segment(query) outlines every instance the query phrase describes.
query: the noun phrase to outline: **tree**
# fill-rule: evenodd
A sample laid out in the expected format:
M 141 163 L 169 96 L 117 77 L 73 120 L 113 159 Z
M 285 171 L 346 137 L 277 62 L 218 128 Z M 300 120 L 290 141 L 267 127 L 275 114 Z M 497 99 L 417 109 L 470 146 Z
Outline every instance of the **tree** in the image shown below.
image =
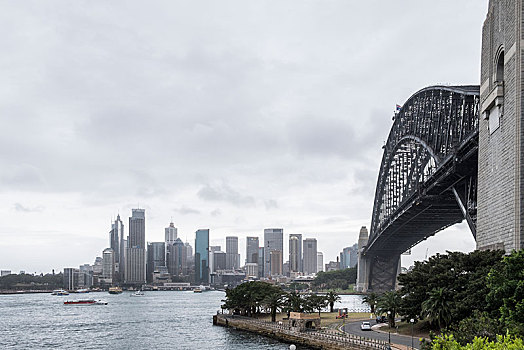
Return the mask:
M 318 272 L 315 278 L 312 283 L 313 287 L 321 289 L 347 289 L 349 284 L 353 284 L 356 283 L 356 277 L 357 271 L 355 267 L 349 268 L 340 270 L 325 272 Z
M 282 308 L 284 304 L 284 291 L 275 289 L 272 293 L 269 294 L 264 298 L 263 303 L 266 307 L 270 309 L 271 319 L 272 323 L 276 321 L 276 314 L 277 310 Z
M 393 291 L 385 292 L 385 293 L 378 297 L 377 302 L 377 310 L 379 313 L 383 313 L 388 315 L 388 322 L 390 327 L 395 327 L 395 317 L 402 303 L 402 299 L 399 293 Z
M 319 314 L 319 319 L 321 316 L 321 310 L 326 307 L 328 303 L 325 297 L 321 295 L 312 294 L 307 297 L 307 302 L 306 307 L 308 311 L 310 311 L 317 310 Z
M 372 291 L 362 298 L 362 303 L 365 303 L 369 305 L 371 310 L 371 313 L 375 313 L 375 307 L 378 299 L 378 295 Z
M 288 318 L 290 312 L 300 312 L 304 311 L 304 307 L 305 301 L 300 294 L 294 291 L 286 294 L 285 303 L 285 309 L 288 314 Z
M 432 350 L 500 350 L 520 350 L 524 348 L 524 343 L 522 339 L 509 336 L 497 336 L 496 341 L 491 341 L 486 338 L 476 338 L 470 343 L 463 346 L 458 343 L 452 335 L 439 335 L 433 341 L 431 347 Z
M 265 282 L 258 281 L 254 281 L 241 284 L 235 288 L 226 290 L 226 298 L 224 302 L 223 308 L 237 312 L 243 315 L 250 316 L 260 312 L 260 308 L 265 305 L 264 301 L 269 295 L 277 293 L 282 293 L 281 289 Z
M 505 332 L 502 328 L 500 323 L 497 319 L 493 319 L 487 312 L 480 312 L 476 309 L 472 316 L 462 320 L 455 326 L 451 330 L 454 336 L 460 344 L 464 345 L 473 342 L 474 338 L 486 338 L 492 341 L 496 340 L 497 334 L 505 334 Z
M 453 307 L 451 299 L 449 293 L 445 288 L 441 287 L 433 290 L 429 294 L 428 299 L 422 303 L 422 311 L 421 315 L 424 317 L 428 317 L 432 323 L 437 322 L 439 329 L 443 329 L 451 320 L 451 311 Z
M 488 304 L 492 310 L 496 310 L 496 312 L 492 312 L 492 316 L 498 317 L 501 322 L 505 325 L 512 334 L 524 336 L 524 250 L 520 250 L 512 253 L 511 255 L 504 257 L 502 263 L 494 266 L 487 279 L 489 291 L 487 298 Z
M 471 316 L 474 310 L 491 312 L 492 311 L 486 300 L 489 289 L 486 284 L 486 279 L 492 267 L 500 264 L 504 251 L 475 251 L 468 254 L 457 252 L 447 252 L 447 254 L 437 254 L 424 262 L 416 262 L 414 267 L 409 273 L 398 275 L 398 280 L 401 286 L 402 304 L 401 313 L 408 318 L 421 318 L 422 310 L 422 305 L 432 290 L 440 288 L 444 288 L 449 292 L 452 303 L 451 316 L 451 324 L 457 324 L 461 320 Z
M 342 299 L 341 298 L 337 293 L 333 291 L 329 291 L 326 295 L 326 300 L 329 305 L 330 309 L 330 312 L 333 312 L 335 302 L 336 302 Z

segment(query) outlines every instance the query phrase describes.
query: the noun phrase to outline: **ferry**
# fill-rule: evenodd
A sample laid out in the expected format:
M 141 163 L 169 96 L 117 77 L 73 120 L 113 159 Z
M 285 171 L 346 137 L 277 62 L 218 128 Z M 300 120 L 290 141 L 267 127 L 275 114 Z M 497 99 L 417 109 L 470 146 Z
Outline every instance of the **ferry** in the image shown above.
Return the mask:
M 118 287 L 110 287 L 109 290 L 109 294 L 121 294 L 122 292 L 122 288 Z
M 196 293 L 202 293 L 202 288 L 200 287 L 195 287 L 197 288 L 193 289 L 193 292 Z
M 130 296 L 134 297 L 138 297 L 145 296 L 145 293 L 139 290 L 137 291 L 136 292 L 131 294 Z
M 68 294 L 70 293 L 62 289 L 58 289 L 56 290 L 52 290 L 54 291 L 50 294 L 60 296 L 66 295 L 70 295 Z
M 101 300 L 87 299 L 79 299 L 81 300 L 76 300 L 64 301 L 64 305 L 107 305 L 107 302 Z

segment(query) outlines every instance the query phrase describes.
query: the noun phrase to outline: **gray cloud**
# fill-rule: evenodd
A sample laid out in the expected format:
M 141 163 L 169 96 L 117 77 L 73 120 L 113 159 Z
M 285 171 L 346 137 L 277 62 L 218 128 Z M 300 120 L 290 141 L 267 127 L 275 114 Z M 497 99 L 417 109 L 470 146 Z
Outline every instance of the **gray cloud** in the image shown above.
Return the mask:
M 255 201 L 253 197 L 246 195 L 244 195 L 230 187 L 227 183 L 222 183 L 222 184 L 211 186 L 213 185 L 207 184 L 200 189 L 197 194 L 199 198 L 209 201 L 220 201 L 227 202 L 234 205 L 238 207 L 251 207 L 255 206 Z
M 23 205 L 19 203 L 15 203 L 14 205 L 14 209 L 19 212 L 24 212 L 28 213 L 33 212 L 41 212 L 45 209 L 44 208 L 43 206 L 29 207 L 23 206 Z
M 184 215 L 194 214 L 198 214 L 202 213 L 198 210 L 184 206 L 181 207 L 177 209 L 174 209 L 172 210 L 178 213 Z

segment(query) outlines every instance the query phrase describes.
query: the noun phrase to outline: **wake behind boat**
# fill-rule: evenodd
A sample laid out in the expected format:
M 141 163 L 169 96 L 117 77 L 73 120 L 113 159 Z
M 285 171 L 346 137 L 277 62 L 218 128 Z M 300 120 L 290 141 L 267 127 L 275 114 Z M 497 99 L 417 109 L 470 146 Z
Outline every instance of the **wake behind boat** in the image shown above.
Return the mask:
M 139 290 L 135 292 L 130 295 L 130 296 L 134 297 L 138 297 L 145 296 L 145 293 Z
M 79 300 L 74 300 L 64 301 L 64 305 L 107 305 L 108 303 L 104 301 L 100 300 L 90 299 L 81 299 Z

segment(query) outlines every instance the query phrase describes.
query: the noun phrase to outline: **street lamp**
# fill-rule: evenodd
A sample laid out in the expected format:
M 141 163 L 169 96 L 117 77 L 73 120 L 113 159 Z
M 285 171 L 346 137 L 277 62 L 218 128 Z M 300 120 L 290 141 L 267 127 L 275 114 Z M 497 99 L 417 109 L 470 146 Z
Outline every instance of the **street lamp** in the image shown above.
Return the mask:
M 414 349 L 413 340 L 413 328 L 415 320 L 412 318 L 410 319 L 411 327 L 411 349 Z
M 387 311 L 388 317 L 388 326 L 389 324 L 388 333 L 388 343 L 391 344 L 390 331 L 391 333 L 391 311 Z

